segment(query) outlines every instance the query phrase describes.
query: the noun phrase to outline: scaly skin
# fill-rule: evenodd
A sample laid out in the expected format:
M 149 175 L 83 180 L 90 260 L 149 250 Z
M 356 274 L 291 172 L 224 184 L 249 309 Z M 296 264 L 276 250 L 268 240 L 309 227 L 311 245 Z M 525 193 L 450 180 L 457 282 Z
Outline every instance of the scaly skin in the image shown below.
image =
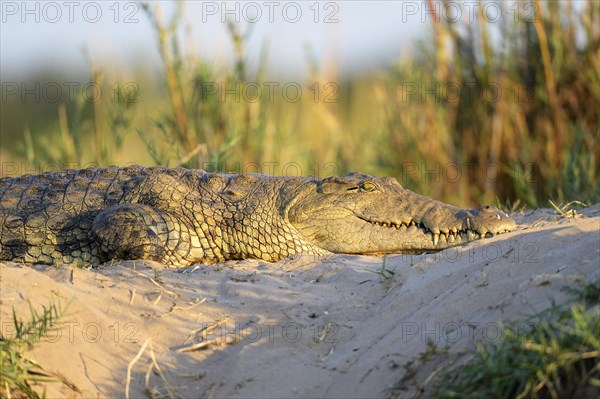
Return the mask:
M 172 266 L 182 266 L 198 263 L 212 263 L 230 259 L 253 258 L 276 261 L 297 253 L 321 255 L 332 253 L 370 254 L 436 251 L 490 235 L 512 230 L 516 224 L 510 217 L 493 207 L 465 210 L 424 197 L 405 189 L 393 178 L 381 178 L 355 173 L 343 178 L 279 177 L 255 175 L 211 174 L 196 170 L 134 167 L 91 168 L 0 179 L 0 259 L 31 263 L 71 263 L 96 265 L 114 259 L 150 259 Z

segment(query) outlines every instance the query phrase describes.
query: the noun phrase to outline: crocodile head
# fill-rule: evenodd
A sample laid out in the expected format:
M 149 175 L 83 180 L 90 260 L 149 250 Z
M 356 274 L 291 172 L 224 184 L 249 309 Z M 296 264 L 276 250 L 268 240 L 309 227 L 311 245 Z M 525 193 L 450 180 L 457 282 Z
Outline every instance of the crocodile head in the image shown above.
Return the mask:
M 293 197 L 288 200 L 284 209 L 289 223 L 302 235 L 303 239 L 316 246 L 335 253 L 390 253 L 394 252 L 415 253 L 440 250 L 477 239 L 512 230 L 517 225 L 507 214 L 489 206 L 476 209 L 466 210 L 425 197 L 403 188 L 396 179 L 388 177 L 380 178 L 363 174 L 354 173 L 344 177 L 332 177 L 321 180 L 313 180 L 302 185 Z

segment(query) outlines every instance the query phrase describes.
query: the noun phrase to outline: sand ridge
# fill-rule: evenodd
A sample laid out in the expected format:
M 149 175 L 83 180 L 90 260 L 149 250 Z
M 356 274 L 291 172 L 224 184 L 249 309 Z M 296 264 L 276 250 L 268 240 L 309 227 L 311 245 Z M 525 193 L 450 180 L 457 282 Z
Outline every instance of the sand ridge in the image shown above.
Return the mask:
M 550 305 L 550 299 L 564 299 L 560 287 L 600 281 L 600 204 L 579 211 L 583 218 L 563 218 L 549 210 L 526 211 L 516 231 L 429 255 L 391 255 L 384 257 L 334 255 L 326 257 L 296 256 L 277 263 L 249 260 L 171 270 L 152 262 L 118 262 L 90 270 L 67 267 L 24 266 L 9 262 L 0 265 L 0 310 L 2 334 L 11 335 L 13 307 L 21 318 L 29 317 L 29 301 L 38 309 L 52 301 L 69 306 L 59 328 L 26 355 L 77 385 L 77 391 L 59 383 L 47 384 L 47 397 L 124 397 L 129 364 L 139 354 L 139 358 L 131 367 L 129 397 L 148 397 L 144 383 L 149 369 L 149 386 L 157 396 L 170 393 L 175 397 L 277 397 L 380 398 L 388 396 L 390 387 L 404 375 L 403 365 L 425 350 L 429 339 L 458 353 L 480 341 L 495 340 L 501 332 L 499 321 L 519 320 Z M 153 366 L 152 354 L 161 372 Z

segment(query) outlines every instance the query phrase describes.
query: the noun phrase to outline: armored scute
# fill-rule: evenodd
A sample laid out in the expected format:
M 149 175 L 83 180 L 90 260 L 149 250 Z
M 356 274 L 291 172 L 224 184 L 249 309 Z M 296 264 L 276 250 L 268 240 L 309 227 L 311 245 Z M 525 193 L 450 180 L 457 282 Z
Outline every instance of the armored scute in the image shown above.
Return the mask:
M 416 253 L 439 250 L 513 229 L 516 224 L 509 216 L 493 207 L 465 210 L 419 195 L 404 188 L 393 178 L 382 178 L 356 173 L 347 176 L 319 179 L 312 177 L 277 177 L 261 175 L 212 174 L 197 170 L 131 166 L 72 170 L 0 179 L 0 259 L 31 263 L 82 263 L 95 265 L 115 259 L 150 259 L 172 266 L 182 266 L 198 263 L 212 263 L 230 259 L 254 258 L 275 261 L 294 254 L 350 253 L 355 254 Z

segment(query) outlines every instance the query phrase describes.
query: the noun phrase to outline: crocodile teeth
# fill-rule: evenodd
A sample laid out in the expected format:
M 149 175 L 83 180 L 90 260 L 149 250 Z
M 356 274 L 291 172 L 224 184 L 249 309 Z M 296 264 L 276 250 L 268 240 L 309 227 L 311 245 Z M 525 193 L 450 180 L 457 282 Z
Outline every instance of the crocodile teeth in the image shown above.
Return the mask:
M 439 233 L 435 233 L 434 235 L 433 233 L 433 240 L 434 246 L 437 246 L 439 242 L 440 235 Z

